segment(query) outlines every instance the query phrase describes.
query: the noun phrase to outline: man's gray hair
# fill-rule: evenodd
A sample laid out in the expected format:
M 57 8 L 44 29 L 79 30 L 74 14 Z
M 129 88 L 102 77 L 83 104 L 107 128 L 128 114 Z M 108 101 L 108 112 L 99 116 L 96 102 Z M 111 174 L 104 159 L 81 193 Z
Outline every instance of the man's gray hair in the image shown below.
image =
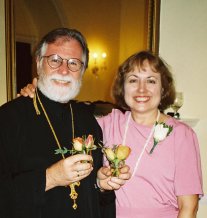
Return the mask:
M 63 28 L 58 28 L 56 29 L 55 29 L 46 34 L 41 40 L 38 45 L 35 54 L 37 56 L 35 57 L 40 59 L 44 54 L 48 44 L 54 43 L 57 40 L 61 38 L 66 38 L 73 39 L 77 40 L 80 44 L 82 48 L 83 52 L 83 58 L 84 66 L 82 72 L 82 73 L 86 70 L 88 66 L 89 56 L 89 51 L 87 43 L 85 38 L 80 32 L 75 29 Z

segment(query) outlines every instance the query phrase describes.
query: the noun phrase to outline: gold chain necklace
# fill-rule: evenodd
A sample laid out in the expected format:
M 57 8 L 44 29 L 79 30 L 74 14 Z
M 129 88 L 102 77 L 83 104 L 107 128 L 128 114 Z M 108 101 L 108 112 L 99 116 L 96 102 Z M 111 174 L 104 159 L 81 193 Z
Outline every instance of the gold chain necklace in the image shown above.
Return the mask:
M 39 103 L 47 121 L 50 128 L 55 139 L 57 145 L 60 150 L 61 148 L 61 146 L 54 129 L 46 111 L 42 103 L 38 94 L 38 92 L 36 88 L 35 93 L 33 100 L 33 104 L 35 108 L 37 115 L 40 115 L 40 112 L 38 108 L 37 101 L 37 99 Z M 80 186 L 80 181 L 70 184 L 69 186 L 71 190 L 70 195 L 70 197 L 73 201 L 73 209 L 77 209 L 77 205 L 76 200 L 78 196 L 78 194 L 75 189 L 75 186 Z M 70 108 L 72 123 L 72 138 L 74 138 L 74 119 L 73 112 L 71 104 L 70 103 Z M 62 152 L 62 158 L 65 159 L 65 156 Z

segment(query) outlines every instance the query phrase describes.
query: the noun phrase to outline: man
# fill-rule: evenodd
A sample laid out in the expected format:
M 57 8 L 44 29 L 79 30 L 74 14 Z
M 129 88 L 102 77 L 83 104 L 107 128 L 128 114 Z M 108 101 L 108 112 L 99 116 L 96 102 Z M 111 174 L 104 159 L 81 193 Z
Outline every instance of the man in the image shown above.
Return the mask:
M 104 192 L 99 191 L 97 181 L 97 173 L 102 164 L 102 154 L 101 149 L 92 150 L 92 155 L 78 154 L 71 156 L 69 152 L 65 154 L 59 151 L 66 149 L 71 151 L 73 139 L 77 137 L 86 137 L 92 134 L 96 145 L 102 141 L 102 132 L 94 117 L 85 105 L 71 101 L 78 93 L 81 86 L 81 82 L 82 76 L 88 64 L 88 48 L 85 40 L 81 33 L 76 30 L 64 28 L 59 28 L 48 33 L 40 42 L 37 48 L 36 54 L 37 72 L 39 77 L 37 85 L 38 86 L 33 99 L 29 98 L 21 97 L 7 103 L 0 108 L 0 217 L 42 218 L 71 217 L 78 218 L 82 217 L 93 218 L 97 218 L 101 217 L 101 202 L 105 204 L 105 208 L 110 209 L 109 214 L 115 218 L 114 203 L 114 191 Z M 123 174 L 118 178 L 106 179 L 100 172 L 98 180 L 102 184 L 101 189 L 106 189 L 110 190 L 119 188 L 129 177 L 128 171 L 123 169 Z

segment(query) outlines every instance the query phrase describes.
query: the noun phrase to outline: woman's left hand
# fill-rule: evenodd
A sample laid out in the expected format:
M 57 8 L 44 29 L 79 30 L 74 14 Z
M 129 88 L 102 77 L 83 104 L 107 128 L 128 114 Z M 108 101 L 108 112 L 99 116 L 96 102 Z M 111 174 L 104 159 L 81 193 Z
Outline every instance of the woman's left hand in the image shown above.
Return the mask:
M 112 177 L 111 175 L 111 171 L 110 167 L 101 167 L 98 172 L 97 177 L 97 182 L 100 189 L 105 190 L 118 190 L 121 186 L 125 184 L 127 180 L 129 180 L 131 177 L 130 169 L 128 165 L 124 165 L 123 167 L 119 169 L 120 171 L 120 173 L 118 177 Z

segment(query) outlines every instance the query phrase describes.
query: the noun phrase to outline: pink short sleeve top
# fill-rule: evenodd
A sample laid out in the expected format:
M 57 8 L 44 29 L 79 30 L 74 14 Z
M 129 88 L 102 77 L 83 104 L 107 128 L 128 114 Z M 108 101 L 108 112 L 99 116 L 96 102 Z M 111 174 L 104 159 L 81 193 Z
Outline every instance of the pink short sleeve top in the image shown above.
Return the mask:
M 151 139 L 147 147 L 144 152 L 139 164 L 133 176 L 126 184 L 116 191 L 117 203 L 117 217 L 134 217 L 138 214 L 142 217 L 148 218 L 161 217 L 166 217 L 173 218 L 177 217 L 178 211 L 177 196 L 182 195 L 203 194 L 202 187 L 202 179 L 200 157 L 198 141 L 195 132 L 187 125 L 173 118 L 169 118 L 165 124 L 173 126 L 172 132 L 162 141 L 158 143 L 152 154 L 148 153 L 153 145 L 153 136 Z M 130 111 L 123 113 L 117 109 L 113 109 L 113 111 L 108 115 L 98 119 L 99 124 L 103 130 L 104 146 L 111 146 L 114 144 L 122 144 L 125 127 Z M 130 166 L 131 172 L 133 173 L 137 160 L 148 137 L 152 128 L 137 124 L 133 119 L 130 119 L 125 144 L 131 147 L 131 153 L 125 163 Z

